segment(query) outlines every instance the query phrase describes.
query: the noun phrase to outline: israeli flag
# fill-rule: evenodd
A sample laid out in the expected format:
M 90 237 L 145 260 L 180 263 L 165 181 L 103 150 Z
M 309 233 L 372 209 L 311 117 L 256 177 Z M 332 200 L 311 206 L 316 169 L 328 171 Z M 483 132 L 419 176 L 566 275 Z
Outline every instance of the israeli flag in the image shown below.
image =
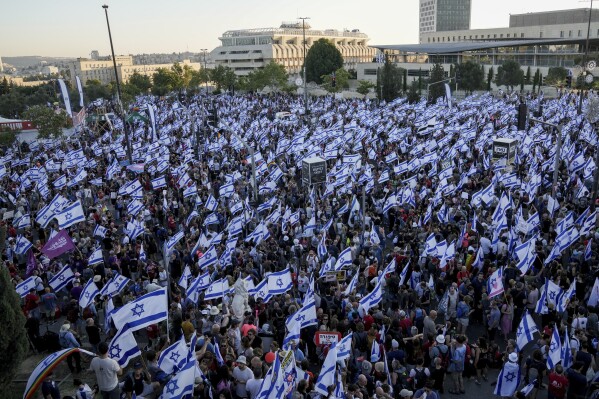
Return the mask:
M 390 180 L 389 173 L 389 172 L 387 169 L 380 174 L 378 181 L 379 184 L 381 184 Z
M 337 355 L 338 351 L 334 344 L 329 350 L 323 364 L 317 380 L 315 386 L 314 390 L 318 393 L 326 397 L 329 397 L 328 387 L 335 384 L 336 367 L 338 359 Z
M 208 267 L 216 264 L 218 260 L 218 254 L 216 249 L 213 245 L 199 258 L 198 262 L 198 266 L 202 269 L 204 269 Z
M 350 296 L 349 295 L 354 292 L 357 286 L 358 278 L 360 274 L 356 272 L 354 276 L 344 291 L 344 295 Z
M 16 240 L 14 252 L 19 255 L 24 255 L 26 254 L 28 250 L 32 248 L 32 243 L 23 236 L 19 235 Z
M 534 340 L 533 334 L 538 331 L 536 324 L 526 309 L 525 313 L 519 324 L 516 335 L 517 339 L 517 346 L 519 351 L 522 351 L 526 344 Z
M 189 350 L 186 343 L 184 334 L 179 340 L 162 351 L 158 360 L 158 367 L 167 374 L 171 374 L 175 373 L 182 368 L 187 363 Z
M 268 276 L 268 290 L 271 295 L 283 294 L 292 288 L 293 283 L 289 269 L 285 269 L 285 270 L 273 273 Z
M 131 330 L 123 329 L 116 334 L 109 344 L 109 349 L 108 354 L 111 359 L 116 360 L 121 367 L 126 367 L 131 359 L 141 355 L 141 352 Z
M 198 192 L 197 187 L 195 184 L 192 184 L 184 189 L 183 194 L 184 198 L 188 198 L 194 196 L 196 196 Z
M 372 292 L 362 298 L 359 303 L 362 307 L 364 313 L 368 312 L 369 309 L 373 307 L 378 305 L 382 300 L 382 285 L 378 281 L 376 286 Z
M 321 260 L 325 257 L 328 252 L 328 250 L 326 246 L 326 231 L 323 231 L 322 234 L 321 238 L 319 242 L 317 250 L 318 250 L 318 255 Z
M 226 198 L 227 198 L 234 194 L 234 183 L 229 183 L 221 186 L 219 190 L 219 196 Z
M 156 178 L 151 181 L 152 186 L 154 190 L 162 188 L 167 186 L 167 184 L 165 176 L 161 176 L 161 177 Z
M 65 288 L 68 284 L 68 283 L 74 279 L 74 274 L 69 265 L 65 265 L 49 282 L 50 287 L 56 292 L 58 292 Z
M 210 286 L 211 281 L 210 272 L 206 272 L 200 275 L 199 275 L 194 279 L 189 287 L 186 291 L 187 296 L 193 303 L 197 303 L 199 296 L 200 292 L 204 290 Z
M 352 351 L 352 343 L 353 333 L 350 333 L 344 337 L 335 345 L 337 352 L 337 360 L 340 361 L 348 359 Z
M 559 335 L 558 328 L 554 328 L 553 331 L 550 345 L 549 350 L 547 357 L 547 368 L 551 370 L 560 362 L 561 358 L 562 347 Z
M 472 262 L 472 267 L 474 267 L 480 270 L 482 270 L 482 268 L 484 264 L 484 253 L 481 246 L 480 245 L 477 251 L 476 257 L 473 263 Z
M 531 238 L 530 240 L 516 247 L 514 251 L 519 260 L 517 264 L 518 269 L 522 272 L 524 276 L 533 264 L 536 257 L 535 245 L 536 241 L 535 238 Z
M 218 202 L 211 194 L 206 202 L 205 207 L 205 208 L 212 212 L 213 212 L 217 209 L 218 205 Z
M 67 182 L 67 178 L 66 175 L 63 174 L 53 182 L 53 184 L 54 188 L 59 189 L 61 189 L 66 186 Z
M 61 212 L 55 215 L 54 217 L 57 221 L 59 225 L 59 229 L 65 229 L 75 224 L 80 222 L 85 221 L 85 217 L 81 202 L 78 200 L 64 208 Z
M 494 272 L 489 278 L 487 282 L 487 286 L 488 298 L 490 299 L 494 297 L 503 293 L 504 292 L 503 277 L 503 268 L 501 267 Z
M 338 258 L 335 264 L 334 269 L 336 271 L 340 270 L 344 267 L 351 266 L 352 262 L 353 262 L 352 258 L 351 247 L 348 247 L 340 253 Z
M 127 204 L 127 211 L 129 215 L 136 216 L 139 212 L 143 210 L 144 206 L 143 203 L 136 199 L 133 200 Z
M 120 293 L 126 286 L 130 281 L 130 279 L 124 276 L 117 273 L 116 275 L 111 278 L 102 289 L 100 292 L 100 296 L 111 297 Z
M 192 276 L 189 266 L 190 265 L 186 265 L 182 274 L 178 282 L 178 285 L 185 289 L 187 289 L 189 280 Z
M 508 361 L 504 365 L 498 377 L 497 384 L 495 387 L 494 394 L 498 396 L 505 397 L 512 397 L 516 391 L 520 383 L 521 376 L 520 372 L 520 368 L 518 364 Z
M 92 254 L 89 258 L 88 261 L 88 266 L 91 266 L 99 264 L 104 262 L 103 256 L 101 248 L 97 248 Z
M 104 227 L 98 224 L 97 223 L 94 229 L 93 236 L 105 238 L 106 234 L 108 230 Z
M 86 284 L 83 289 L 80 295 L 79 302 L 79 306 L 84 309 L 93 303 L 94 298 L 99 294 L 99 290 L 96 285 L 91 278 Z
M 228 280 L 225 278 L 212 282 L 205 292 L 204 300 L 209 300 L 221 298 L 225 296 L 229 292 L 229 288 Z
M 195 210 L 193 210 L 189 215 L 186 220 L 185 224 L 188 226 L 190 225 L 193 219 L 199 216 L 199 213 Z
M 30 276 L 30 277 L 20 283 L 16 285 L 15 289 L 18 294 L 19 294 L 21 298 L 23 298 L 28 294 L 31 289 L 35 289 L 37 284 L 35 278 L 37 276 Z
M 81 169 L 77 174 L 76 176 L 72 178 L 72 180 L 68 183 L 68 187 L 72 187 L 84 180 L 87 176 L 87 172 L 83 169 Z
M 31 226 L 31 216 L 28 214 L 26 214 L 22 216 L 17 220 L 13 222 L 13 226 L 14 225 L 16 229 L 24 229 Z
M 588 262 L 591 258 L 592 254 L 592 239 L 589 239 L 585 248 L 584 256 L 584 260 Z
M 140 247 L 139 260 L 145 262 L 147 260 L 147 256 L 142 243 Z
M 183 231 L 179 231 L 172 237 L 168 240 L 166 244 L 167 250 L 170 253 L 174 248 L 179 241 L 184 237 L 184 233 Z
M 196 360 L 194 359 L 185 364 L 177 374 L 165 385 L 160 399 L 180 399 L 188 397 L 193 394 L 195 378 Z
M 292 226 L 293 226 L 299 222 L 300 218 L 300 213 L 299 211 L 295 211 L 297 212 L 291 214 L 289 218 L 289 225 Z
M 572 366 L 573 360 L 572 352 L 570 346 L 570 340 L 569 338 L 567 326 L 566 326 L 565 330 L 564 341 L 562 348 L 561 354 L 561 358 L 562 366 L 566 369 L 570 368 Z
M 126 326 L 133 331 L 135 331 L 167 319 L 168 313 L 167 309 L 168 303 L 168 298 L 166 288 L 162 288 L 142 296 L 126 304 L 117 310 L 112 314 L 112 319 L 117 329 L 122 329 Z
M 400 288 L 403 284 L 404 285 L 407 274 L 407 273 L 409 270 L 410 265 L 410 261 L 407 261 L 409 262 L 405 265 L 400 274 L 400 279 L 399 284 Z

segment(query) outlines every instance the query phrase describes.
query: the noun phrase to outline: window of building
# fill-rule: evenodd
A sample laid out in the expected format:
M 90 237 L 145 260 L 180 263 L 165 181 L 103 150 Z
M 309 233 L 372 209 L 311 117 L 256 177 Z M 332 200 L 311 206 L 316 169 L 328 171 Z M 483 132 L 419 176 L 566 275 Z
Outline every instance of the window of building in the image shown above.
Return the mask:
M 578 37 L 581 37 L 582 35 L 582 31 L 580 30 L 578 30 Z
M 500 38 L 503 38 L 503 34 L 500 34 Z
M 508 32 L 507 37 L 508 38 L 510 38 L 510 34 Z
M 524 38 L 524 33 L 521 33 L 521 36 L 519 37 Z
M 367 76 L 376 76 L 377 74 L 377 69 L 364 69 L 364 75 Z
M 564 31 L 560 31 L 560 38 L 563 38 L 564 36 Z
M 569 30 L 569 36 L 567 37 L 572 37 L 572 30 Z
M 497 38 L 497 34 L 493 34 L 493 38 Z
M 543 33 L 541 30 L 540 35 L 540 36 L 538 37 L 543 38 Z

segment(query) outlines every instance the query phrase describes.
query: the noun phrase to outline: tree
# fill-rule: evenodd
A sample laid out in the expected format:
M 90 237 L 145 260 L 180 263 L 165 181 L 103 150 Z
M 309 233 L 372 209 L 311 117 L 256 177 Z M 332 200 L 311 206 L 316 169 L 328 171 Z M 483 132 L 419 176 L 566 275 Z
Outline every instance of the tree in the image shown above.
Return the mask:
M 0 386 L 6 386 L 11 382 L 20 365 L 27 355 L 28 345 L 27 334 L 25 328 L 26 321 L 21 309 L 19 296 L 12 287 L 11 279 L 7 267 L 2 267 L 0 271 L 0 286 L 5 288 L 0 291 L 0 324 L 2 327 L 0 330 L 0 365 Z
M 146 75 L 141 75 L 136 71 L 129 77 L 128 84 L 132 85 L 139 90 L 140 93 L 147 93 L 148 90 L 152 88 L 152 81 L 150 77 Z
M 521 69 L 520 65 L 517 61 L 513 60 L 508 60 L 498 67 L 496 78 L 496 84 L 499 86 L 503 85 L 507 87 L 511 90 L 513 90 L 513 87 L 520 84 L 524 78 L 524 73 Z
M 437 99 L 444 96 L 446 92 L 443 83 L 438 83 L 445 79 L 445 73 L 443 68 L 441 64 L 436 63 L 431 70 L 429 84 L 432 84 L 429 87 L 428 99 L 433 103 L 435 103 Z
M 420 99 L 419 89 L 419 85 L 417 81 L 412 81 L 412 82 L 406 95 L 407 101 L 411 104 L 418 102 Z
M 85 93 L 88 101 L 93 101 L 99 98 L 105 98 L 107 99 L 111 97 L 112 93 L 111 86 L 104 85 L 98 80 L 91 79 L 86 82 L 85 87 Z
M 382 98 L 387 102 L 393 101 L 395 99 L 400 95 L 401 91 L 402 77 L 403 73 L 401 68 L 390 62 L 389 56 L 386 56 L 384 64 L 377 75 L 377 80 L 376 89 L 377 95 L 381 100 L 381 92 L 382 94 Z
M 480 90 L 484 88 L 484 67 L 471 60 L 468 60 L 467 62 L 457 65 L 456 68 L 460 75 L 461 79 L 460 88 L 470 93 L 476 90 Z
M 211 70 L 211 79 L 216 85 L 217 90 L 221 90 L 224 88 L 231 88 L 235 85 L 236 81 L 236 76 L 233 70 L 229 67 L 221 65 L 218 65 L 217 67 Z
M 408 74 L 407 73 L 407 69 L 403 69 L 403 87 L 402 89 L 405 94 L 407 91 L 407 78 Z
M 17 137 L 20 132 L 19 130 L 13 129 L 7 128 L 9 129 L 1 129 L 0 127 L 0 145 L 3 146 L 7 147 L 11 147 L 17 139 Z
M 528 65 L 525 77 L 525 84 L 530 84 L 531 82 L 531 69 Z
M 170 71 L 172 74 L 171 78 L 173 86 L 173 90 L 181 90 L 188 87 L 192 78 L 192 71 L 193 71 L 189 65 L 185 65 L 181 66 L 177 61 L 171 67 Z
M 363 95 L 367 95 L 370 91 L 370 89 L 375 87 L 375 85 L 369 81 L 361 80 L 358 82 L 358 86 L 356 90 L 359 93 Z
M 196 87 L 204 84 L 210 81 L 210 70 L 205 68 L 202 68 L 198 71 L 192 71 L 192 75 L 190 83 L 190 87 Z
M 537 69 L 533 78 L 533 84 L 532 93 L 535 93 L 536 87 L 539 83 L 540 76 L 540 72 L 539 69 Z
M 159 96 L 163 96 L 170 92 L 174 89 L 176 82 L 175 83 L 176 78 L 174 73 L 168 69 L 164 68 L 158 68 L 153 75 L 153 82 L 152 93 Z
M 339 70 L 343 65 L 343 58 L 340 52 L 333 43 L 326 39 L 322 38 L 314 43 L 307 52 L 305 62 L 307 82 L 314 82 L 318 84 L 322 84 L 322 77 L 330 74 L 335 71 Z
M 551 86 L 562 86 L 566 84 L 566 79 L 568 75 L 568 70 L 563 67 L 552 67 L 548 69 L 548 73 L 545 79 L 545 84 Z
M 10 87 L 7 79 L 5 75 L 0 86 L 0 95 L 4 95 L 9 93 L 10 89 Z
M 272 61 L 263 68 L 255 70 L 248 74 L 247 78 L 240 82 L 240 86 L 247 90 L 261 90 L 268 86 L 276 92 L 286 86 L 288 79 L 288 75 L 284 67 L 274 61 Z
M 491 91 L 491 84 L 493 80 L 494 74 L 494 70 L 492 66 L 491 66 L 488 72 L 487 77 L 487 91 Z
M 61 111 L 58 113 L 46 106 L 42 105 L 37 105 L 25 110 L 24 117 L 35 125 L 38 131 L 38 138 L 49 138 L 51 137 L 56 138 L 61 136 L 63 132 L 62 129 L 67 126 L 67 116 L 65 112 Z
M 326 90 L 330 92 L 340 92 L 345 89 L 349 88 L 349 84 L 348 79 L 349 81 L 350 76 L 349 72 L 340 67 L 335 73 L 335 88 L 332 84 L 333 78 L 332 74 L 326 75 L 321 77 Z

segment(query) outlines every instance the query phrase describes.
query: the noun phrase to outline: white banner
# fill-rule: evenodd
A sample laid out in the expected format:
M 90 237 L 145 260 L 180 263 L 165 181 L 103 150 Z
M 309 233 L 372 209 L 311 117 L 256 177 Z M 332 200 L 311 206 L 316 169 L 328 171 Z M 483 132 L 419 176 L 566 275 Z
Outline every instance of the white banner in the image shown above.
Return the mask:
M 80 107 L 84 108 L 84 102 L 82 85 L 80 80 L 79 76 L 76 76 L 76 80 L 77 88 L 79 93 L 80 101 Z
M 66 86 L 63 79 L 58 79 L 58 80 L 61 90 L 62 95 L 64 100 L 65 106 L 66 111 L 69 116 L 72 117 L 72 112 L 70 102 L 69 94 Z
M 449 108 L 452 108 L 452 99 L 451 90 L 449 84 L 445 83 L 446 96 L 447 100 L 447 101 Z

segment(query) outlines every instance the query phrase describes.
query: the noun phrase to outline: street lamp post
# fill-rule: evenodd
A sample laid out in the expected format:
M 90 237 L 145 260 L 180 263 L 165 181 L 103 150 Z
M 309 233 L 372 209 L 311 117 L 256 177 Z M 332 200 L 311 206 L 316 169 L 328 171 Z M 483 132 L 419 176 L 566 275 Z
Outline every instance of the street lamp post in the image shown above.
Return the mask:
M 108 5 L 104 4 L 102 7 L 105 11 L 105 13 L 108 31 L 112 57 L 115 76 L 115 80 L 117 88 L 117 102 L 120 109 L 121 117 L 123 120 L 123 128 L 125 136 L 126 143 L 126 147 L 128 159 L 130 164 L 132 164 L 132 154 L 128 131 L 126 127 L 125 113 L 121 101 L 121 89 L 119 80 L 117 67 L 113 44 L 110 27 L 108 13 L 107 15 Z
M 590 0 L 589 18 L 588 19 L 587 34 L 585 46 L 585 50 L 582 63 L 583 69 L 583 74 L 586 67 L 589 49 L 590 30 L 591 26 L 592 14 L 593 0 Z M 581 87 L 578 106 L 577 112 L 579 116 L 582 112 L 583 94 L 584 91 L 582 87 Z M 584 82 L 581 83 L 584 84 Z
M 310 19 L 310 17 L 298 17 L 302 20 L 303 40 L 303 80 L 304 98 L 305 112 L 305 116 L 308 117 L 308 97 L 307 93 L 306 64 L 306 49 L 305 26 L 305 20 Z
M 207 50 L 209 49 L 201 49 L 202 54 L 203 52 L 204 69 L 204 73 L 207 74 L 207 63 L 206 58 Z M 208 77 L 206 74 L 206 79 L 205 86 L 206 94 L 208 94 Z

